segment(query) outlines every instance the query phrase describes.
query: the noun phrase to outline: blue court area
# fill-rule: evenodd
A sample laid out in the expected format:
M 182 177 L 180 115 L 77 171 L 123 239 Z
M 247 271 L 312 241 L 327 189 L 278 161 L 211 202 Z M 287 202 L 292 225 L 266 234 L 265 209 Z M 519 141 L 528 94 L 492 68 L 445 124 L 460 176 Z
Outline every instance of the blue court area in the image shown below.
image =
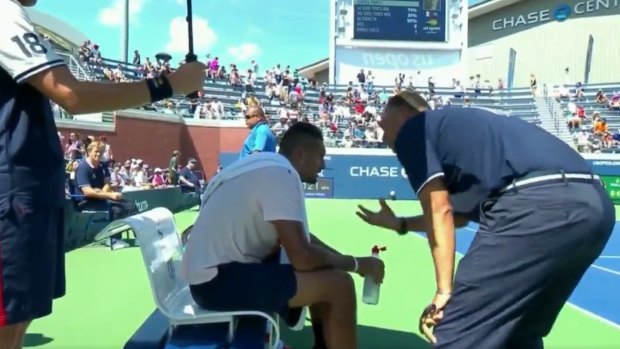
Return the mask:
M 620 293 L 620 224 L 617 222 L 610 240 L 600 258 L 590 267 L 577 288 L 569 300 L 569 305 L 577 310 L 620 329 L 620 303 L 619 299 Z M 466 253 L 474 237 L 478 227 L 477 224 L 471 224 L 466 227 L 459 229 L 456 235 L 457 241 L 457 250 L 461 255 Z M 571 258 L 569 255 L 565 258 Z

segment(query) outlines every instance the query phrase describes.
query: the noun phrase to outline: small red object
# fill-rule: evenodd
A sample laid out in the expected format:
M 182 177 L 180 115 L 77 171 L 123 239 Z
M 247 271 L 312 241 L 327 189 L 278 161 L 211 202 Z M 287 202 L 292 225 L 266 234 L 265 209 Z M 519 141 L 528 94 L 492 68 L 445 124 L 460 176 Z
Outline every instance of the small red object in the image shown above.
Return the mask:
M 387 248 L 385 247 L 380 247 L 377 245 L 376 245 L 372 248 L 371 253 L 374 254 L 379 254 L 381 252 L 386 251 Z

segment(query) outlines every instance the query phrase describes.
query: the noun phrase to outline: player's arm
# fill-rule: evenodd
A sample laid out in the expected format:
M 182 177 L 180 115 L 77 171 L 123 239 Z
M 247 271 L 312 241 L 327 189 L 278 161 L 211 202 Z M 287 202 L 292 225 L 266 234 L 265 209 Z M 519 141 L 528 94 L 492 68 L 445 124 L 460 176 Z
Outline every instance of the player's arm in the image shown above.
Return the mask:
M 310 234 L 310 240 L 313 245 L 320 247 L 328 251 L 329 252 L 339 255 L 341 255 L 342 254 L 321 240 L 315 235 L 314 234 Z
M 262 189 L 264 193 L 259 201 L 265 221 L 271 223 L 275 228 L 279 239 L 293 267 L 300 271 L 309 271 L 327 268 L 334 268 L 347 271 L 353 271 L 357 265 L 353 256 L 345 256 L 333 253 L 319 246 L 312 244 L 306 236 L 304 225 L 305 213 L 302 205 L 301 184 L 297 176 L 286 169 L 280 168 L 275 168 L 269 171 L 257 185 Z

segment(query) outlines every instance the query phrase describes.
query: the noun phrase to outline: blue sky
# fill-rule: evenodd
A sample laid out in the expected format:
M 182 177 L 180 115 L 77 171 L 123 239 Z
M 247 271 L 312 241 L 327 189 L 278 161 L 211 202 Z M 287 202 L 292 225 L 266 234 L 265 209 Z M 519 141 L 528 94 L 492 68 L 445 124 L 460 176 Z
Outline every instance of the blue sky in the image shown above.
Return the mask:
M 251 59 L 256 59 L 261 68 L 269 68 L 278 63 L 297 67 L 312 63 L 328 56 L 329 0 L 193 0 L 195 52 L 203 61 L 207 53 L 218 56 L 223 63 L 235 62 L 242 68 L 249 67 Z M 144 58 L 162 52 L 170 53 L 176 62 L 182 59 L 187 52 L 187 29 L 185 20 L 186 0 L 130 0 L 130 51 L 138 49 Z M 37 9 L 55 16 L 74 26 L 99 46 L 105 58 L 121 59 L 122 0 L 40 0 Z M 481 0 L 470 0 L 471 5 Z

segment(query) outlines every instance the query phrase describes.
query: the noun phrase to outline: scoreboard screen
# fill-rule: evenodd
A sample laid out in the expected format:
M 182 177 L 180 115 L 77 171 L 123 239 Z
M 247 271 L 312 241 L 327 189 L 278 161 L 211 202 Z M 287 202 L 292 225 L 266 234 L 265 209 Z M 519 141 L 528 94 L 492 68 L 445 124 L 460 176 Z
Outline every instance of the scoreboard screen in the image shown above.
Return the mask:
M 446 0 L 354 0 L 354 39 L 375 40 L 410 41 L 446 42 Z

